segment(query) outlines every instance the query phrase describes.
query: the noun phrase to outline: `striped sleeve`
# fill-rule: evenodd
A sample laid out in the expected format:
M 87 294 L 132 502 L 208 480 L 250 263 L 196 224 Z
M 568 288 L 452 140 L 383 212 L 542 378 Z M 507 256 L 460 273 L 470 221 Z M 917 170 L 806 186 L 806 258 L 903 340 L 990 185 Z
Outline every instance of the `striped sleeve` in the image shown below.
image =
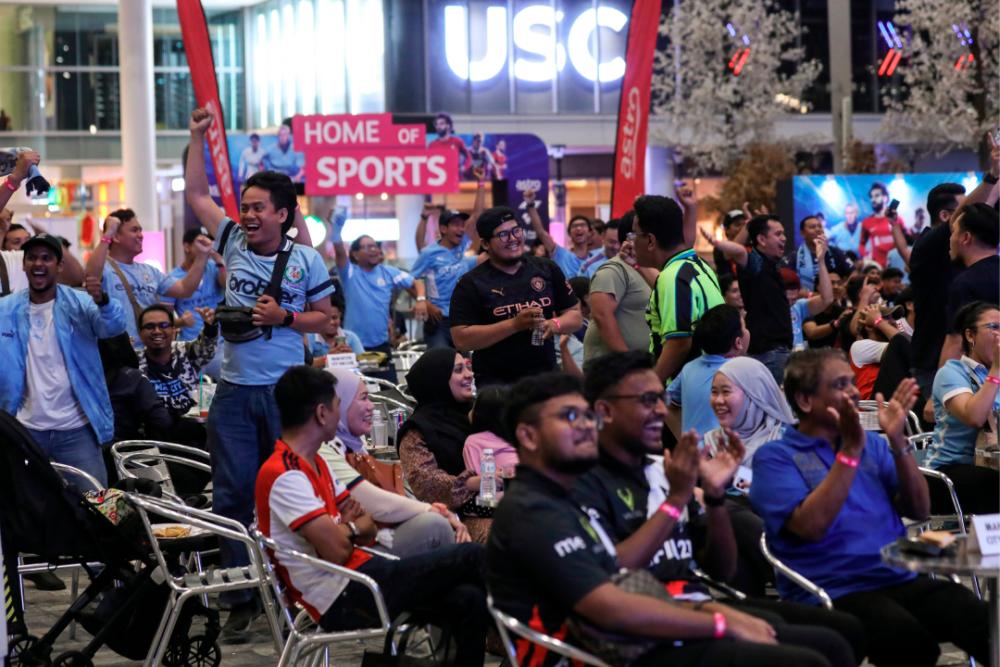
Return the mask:
M 274 482 L 271 488 L 269 496 L 269 508 L 273 517 L 294 531 L 315 518 L 328 513 L 321 499 L 317 497 L 306 474 L 300 470 L 288 470 L 280 475 Z

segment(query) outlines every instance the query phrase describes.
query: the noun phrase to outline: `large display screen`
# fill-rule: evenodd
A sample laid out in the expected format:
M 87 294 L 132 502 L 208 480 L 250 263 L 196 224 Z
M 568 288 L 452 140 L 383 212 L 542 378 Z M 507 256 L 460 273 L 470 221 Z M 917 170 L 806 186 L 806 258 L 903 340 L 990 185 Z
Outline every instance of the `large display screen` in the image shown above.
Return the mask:
M 940 173 L 795 176 L 792 180 L 794 222 L 796 245 L 802 243 L 798 225 L 803 218 L 815 215 L 823 220 L 832 243 L 845 250 L 859 251 L 860 228 L 868 219 L 883 217 L 892 200 L 898 200 L 898 214 L 909 234 L 916 234 L 930 223 L 926 208 L 928 191 L 940 183 L 951 182 L 963 185 L 968 193 L 981 181 L 981 174 L 974 172 L 942 172 Z

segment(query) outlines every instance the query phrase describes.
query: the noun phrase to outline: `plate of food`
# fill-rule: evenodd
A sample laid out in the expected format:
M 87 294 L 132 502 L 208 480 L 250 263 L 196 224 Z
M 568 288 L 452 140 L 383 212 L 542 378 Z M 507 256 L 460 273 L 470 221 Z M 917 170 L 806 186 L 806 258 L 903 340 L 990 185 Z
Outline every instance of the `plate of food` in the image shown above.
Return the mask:
M 161 523 L 152 525 L 154 536 L 158 539 L 178 539 L 201 536 L 209 533 L 208 531 L 202 528 L 176 523 Z

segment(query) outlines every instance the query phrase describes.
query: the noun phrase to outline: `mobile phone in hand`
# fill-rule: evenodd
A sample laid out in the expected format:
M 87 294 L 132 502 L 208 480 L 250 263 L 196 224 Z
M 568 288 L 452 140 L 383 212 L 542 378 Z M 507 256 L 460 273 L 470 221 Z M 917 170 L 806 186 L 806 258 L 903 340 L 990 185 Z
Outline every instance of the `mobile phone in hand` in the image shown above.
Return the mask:
M 887 210 L 891 212 L 895 212 L 898 208 L 900 202 L 896 199 L 892 199 L 889 204 Z

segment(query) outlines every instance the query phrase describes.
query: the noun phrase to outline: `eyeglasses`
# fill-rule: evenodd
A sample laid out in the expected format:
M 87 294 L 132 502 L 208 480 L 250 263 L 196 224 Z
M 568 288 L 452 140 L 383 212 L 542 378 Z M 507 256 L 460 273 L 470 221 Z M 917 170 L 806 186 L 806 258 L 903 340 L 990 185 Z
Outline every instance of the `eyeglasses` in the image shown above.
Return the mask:
M 610 395 L 603 397 L 607 399 L 625 399 L 636 400 L 647 408 L 653 408 L 661 401 L 666 405 L 668 401 L 668 392 L 657 392 L 651 391 L 640 394 L 618 395 Z
M 498 232 L 493 235 L 493 238 L 497 238 L 503 243 L 508 242 L 511 238 L 522 239 L 524 235 L 524 228 L 518 226 L 511 229 Z
M 574 407 L 567 407 L 552 415 L 541 415 L 544 417 L 556 418 L 566 422 L 571 426 L 575 428 L 584 428 L 584 420 L 594 424 L 599 430 L 603 425 L 603 419 L 600 414 L 589 408 L 586 409 Z
M 144 323 L 141 328 L 145 331 L 153 331 L 157 329 L 163 330 L 167 330 L 173 327 L 174 325 L 168 321 L 164 321 L 160 322 L 154 322 Z

